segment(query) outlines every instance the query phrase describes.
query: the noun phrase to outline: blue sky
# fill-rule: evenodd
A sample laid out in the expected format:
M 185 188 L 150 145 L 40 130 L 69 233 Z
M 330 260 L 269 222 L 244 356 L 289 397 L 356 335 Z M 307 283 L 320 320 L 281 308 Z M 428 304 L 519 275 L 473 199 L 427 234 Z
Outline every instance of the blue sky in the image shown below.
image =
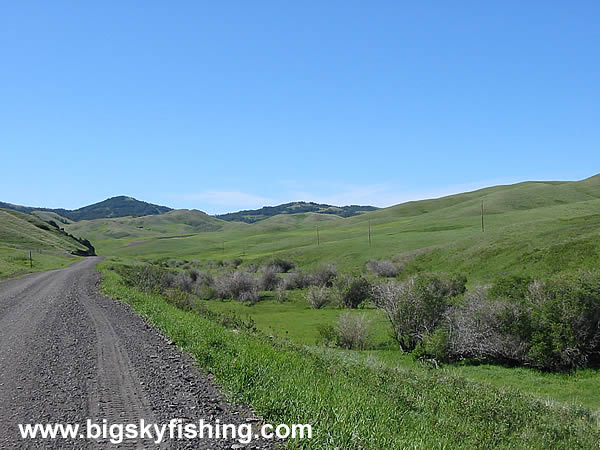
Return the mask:
M 197 1 L 5 2 L 0 15 L 0 200 L 26 205 L 75 208 L 121 194 L 177 208 L 195 208 L 217 213 L 296 200 L 384 206 L 492 185 L 527 180 L 575 180 L 600 172 L 600 57 L 600 2 L 461 1 L 457 2 L 347 1 L 291 2 Z

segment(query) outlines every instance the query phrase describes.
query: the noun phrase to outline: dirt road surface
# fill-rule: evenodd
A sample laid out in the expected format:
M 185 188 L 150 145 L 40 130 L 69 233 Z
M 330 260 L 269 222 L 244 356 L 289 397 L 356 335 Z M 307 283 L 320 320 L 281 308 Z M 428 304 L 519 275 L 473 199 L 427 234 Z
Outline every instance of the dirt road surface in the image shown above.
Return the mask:
M 113 447 L 109 439 L 22 439 L 17 425 L 29 423 L 69 423 L 85 425 L 87 418 L 100 425 L 105 418 L 108 424 L 138 423 L 143 418 L 147 423 L 168 424 L 171 419 L 182 419 L 186 423 L 197 423 L 201 419 L 208 423 L 257 424 L 256 419 L 249 408 L 227 403 L 208 375 L 202 373 L 194 367 L 192 359 L 180 351 L 126 305 L 98 294 L 97 286 L 101 276 L 93 269 L 100 258 L 87 258 L 68 268 L 35 274 L 0 284 L 0 448 L 66 448 Z M 271 448 L 272 442 L 259 440 L 242 446 L 237 439 L 177 440 L 166 439 L 161 448 Z M 152 440 L 135 441 L 126 440 L 115 448 L 151 448 L 156 446 Z

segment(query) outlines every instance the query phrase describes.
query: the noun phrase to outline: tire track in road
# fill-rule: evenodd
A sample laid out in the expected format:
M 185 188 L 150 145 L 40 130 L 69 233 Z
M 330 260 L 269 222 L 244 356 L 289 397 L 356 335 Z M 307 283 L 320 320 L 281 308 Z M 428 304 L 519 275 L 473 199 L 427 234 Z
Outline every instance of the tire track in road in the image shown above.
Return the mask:
M 100 274 L 93 269 L 100 258 L 90 257 L 64 269 L 29 275 L 21 279 L 0 283 L 0 448 L 68 448 L 113 447 L 108 440 L 22 440 L 18 432 L 17 423 L 67 423 L 85 425 L 87 418 L 100 425 L 104 419 L 109 424 L 138 424 L 141 418 L 147 423 L 167 424 L 171 419 L 181 418 L 188 422 L 204 421 L 237 424 L 248 423 L 257 424 L 249 407 L 228 403 L 210 377 L 197 370 L 191 357 L 182 353 L 126 305 L 97 293 Z M 231 449 L 239 445 L 235 439 L 209 440 L 168 440 L 160 447 Z M 155 447 L 152 441 L 124 441 L 119 448 Z M 272 442 L 257 439 L 245 448 L 272 448 Z

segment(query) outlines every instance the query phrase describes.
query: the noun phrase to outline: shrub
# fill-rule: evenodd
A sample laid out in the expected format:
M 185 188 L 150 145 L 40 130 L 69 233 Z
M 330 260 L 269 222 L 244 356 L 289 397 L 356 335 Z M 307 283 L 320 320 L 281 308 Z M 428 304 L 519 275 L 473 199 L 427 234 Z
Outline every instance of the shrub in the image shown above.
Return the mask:
M 330 300 L 331 293 L 329 289 L 323 286 L 311 286 L 308 290 L 306 298 L 311 307 L 315 309 L 319 309 L 325 306 Z
M 178 289 L 174 289 L 165 293 L 165 298 L 168 302 L 172 304 L 178 308 L 184 310 L 189 311 L 194 309 L 196 305 L 196 301 L 195 297 L 186 292 L 182 291 Z
M 214 278 L 212 274 L 208 272 L 199 272 L 196 279 L 196 284 L 199 284 L 208 286 L 212 286 L 214 283 Z
M 198 279 L 200 273 L 197 269 L 193 268 L 191 268 L 188 272 L 189 277 L 191 281 L 191 282 L 195 283 Z
M 336 324 L 335 328 L 337 335 L 339 346 L 346 349 L 352 349 L 363 350 L 369 348 L 372 333 L 371 328 L 371 321 L 366 314 L 355 314 L 347 312 L 340 315 Z
M 135 286 L 146 292 L 163 292 L 167 289 L 173 287 L 175 276 L 169 271 L 160 267 L 150 266 L 116 266 L 115 268 L 124 279 L 126 284 L 130 286 Z
M 283 286 L 285 290 L 303 289 L 313 284 L 313 281 L 311 276 L 300 270 L 295 271 L 291 272 L 283 279 Z
M 342 307 L 356 309 L 365 300 L 369 297 L 371 288 L 369 281 L 361 276 L 344 275 L 336 278 L 335 286 L 339 305 Z
M 232 298 L 239 301 L 246 302 L 250 302 L 254 303 L 258 301 L 259 297 L 259 289 L 258 282 L 254 276 L 244 271 L 237 271 L 232 274 L 226 274 L 219 278 L 215 282 L 215 293 L 218 298 Z
M 436 328 L 442 321 L 448 305 L 446 298 L 459 290 L 451 281 L 432 276 L 415 276 L 402 283 L 391 281 L 375 286 L 373 294 L 377 307 L 383 310 L 391 324 L 395 338 L 403 351 L 412 351 L 423 341 L 424 337 L 434 332 Z
M 274 259 L 266 265 L 269 266 L 273 266 L 273 268 L 279 270 L 278 274 L 279 273 L 286 273 L 295 268 L 295 264 L 291 261 L 286 259 L 280 258 L 276 258 Z
M 338 274 L 337 267 L 333 264 L 322 264 L 313 271 L 312 276 L 312 283 L 317 286 L 322 286 L 331 287 L 334 279 Z
M 238 257 L 239 258 L 235 258 L 232 260 L 230 262 L 231 265 L 236 268 L 240 266 L 243 262 L 243 259 Z
M 463 359 L 470 358 L 483 359 L 501 362 L 523 362 L 527 352 L 527 344 L 516 334 L 510 331 L 510 325 L 521 313 L 517 304 L 504 301 L 488 299 L 488 289 L 480 287 L 468 292 L 464 302 L 449 309 L 447 316 L 448 340 L 448 356 L 453 359 Z
M 207 300 L 215 298 L 216 295 L 215 290 L 212 286 L 213 285 L 200 284 L 196 284 L 194 294 L 198 296 L 198 297 L 202 299 Z
M 373 259 L 368 262 L 366 266 L 371 272 L 377 276 L 382 277 L 396 277 L 400 273 L 402 266 L 400 263 L 398 265 L 390 260 L 375 260 Z
M 274 266 L 268 265 L 263 271 L 260 277 L 259 282 L 260 287 L 262 290 L 269 291 L 273 290 L 279 285 L 280 281 L 279 277 L 277 275 L 278 272 L 275 270 Z
M 335 326 L 330 324 L 318 324 L 317 329 L 319 336 L 317 343 L 330 347 L 331 346 L 337 346 L 338 340 L 338 335 Z
M 495 282 L 489 291 L 489 296 L 493 298 L 518 300 L 522 301 L 529 295 L 529 287 L 533 280 L 531 277 L 518 275 L 509 275 L 511 276 L 502 277 Z
M 184 272 L 179 272 L 175 277 L 173 286 L 177 289 L 184 292 L 191 293 L 192 289 L 193 283 L 188 273 Z
M 279 303 L 283 303 L 288 301 L 289 299 L 288 295 L 283 284 L 284 283 L 279 283 L 276 288 L 275 293 L 275 298 Z
M 545 283 L 535 283 L 530 286 L 529 301 L 532 307 L 532 329 L 529 356 L 530 361 L 536 366 L 551 369 L 570 369 L 600 364 L 600 271 L 581 271 L 571 276 L 560 276 Z
M 449 340 L 448 331 L 443 327 L 438 327 L 434 332 L 424 337 L 423 342 L 417 347 L 413 353 L 416 358 L 422 361 L 430 360 L 432 359 L 437 363 L 448 359 L 449 353 Z

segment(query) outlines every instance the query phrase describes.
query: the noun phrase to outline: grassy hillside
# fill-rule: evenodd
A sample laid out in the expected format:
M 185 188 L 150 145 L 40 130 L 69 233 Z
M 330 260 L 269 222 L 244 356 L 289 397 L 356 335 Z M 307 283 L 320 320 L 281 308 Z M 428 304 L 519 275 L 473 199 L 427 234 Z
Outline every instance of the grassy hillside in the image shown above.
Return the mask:
M 195 234 L 221 230 L 227 223 L 197 210 L 174 210 L 164 214 L 139 217 L 125 217 L 84 221 L 73 223 L 66 227 L 71 233 L 80 236 L 85 236 L 95 242 L 118 240 L 125 242 L 132 242 L 152 238 L 158 239 L 168 237 L 190 236 Z
M 460 446 L 536 446 L 531 417 L 553 414 L 543 426 L 544 444 L 561 448 L 589 446 L 589 442 L 566 442 L 574 436 L 571 431 L 560 438 L 558 430 L 563 425 L 571 430 L 586 424 L 583 434 L 596 444 L 600 403 L 596 395 L 600 372 L 594 369 L 577 370 L 570 373 L 548 373 L 526 367 L 505 367 L 492 364 L 450 363 L 435 368 L 414 359 L 412 354 L 400 352 L 386 317 L 370 303 L 349 313 L 364 316 L 372 325 L 370 350 L 323 349 L 323 331 L 335 326 L 345 310 L 332 305 L 313 310 L 306 300 L 307 289 L 289 290 L 283 299 L 276 292 L 263 291 L 255 305 L 232 300 L 194 299 L 190 308 L 198 314 L 173 308 L 181 298 L 163 299 L 118 285 L 118 273 L 106 269 L 105 287 L 115 290 L 109 293 L 129 301 L 196 357 L 203 368 L 214 373 L 219 381 L 258 409 L 264 416 L 281 419 L 289 398 L 297 399 L 290 412 L 303 411 L 305 415 L 292 418 L 322 424 L 329 413 L 334 417 L 323 438 L 330 445 L 350 446 L 373 440 L 372 425 L 401 412 L 392 422 L 403 425 L 389 430 L 390 442 L 380 442 L 381 449 L 410 444 Z M 405 266 L 400 278 L 425 270 L 466 274 L 470 286 L 490 282 L 506 274 L 530 275 L 540 278 L 581 268 L 599 268 L 600 256 L 600 176 L 577 182 L 531 182 L 496 187 L 430 200 L 411 202 L 349 218 L 314 213 L 282 214 L 251 224 L 221 222 L 220 229 L 187 235 L 174 228 L 162 228 L 162 233 L 128 225 L 127 235 L 115 240 L 98 231 L 96 244 L 102 253 L 110 256 L 108 263 L 168 259 L 172 271 L 193 267 L 216 276 L 231 269 L 232 265 L 218 262 L 242 259 L 241 268 L 282 256 L 309 270 L 322 263 L 335 263 L 342 272 L 366 272 L 365 263 L 372 258 L 390 258 Z M 278 347 L 273 352 L 287 361 L 284 370 L 270 369 L 265 361 L 253 366 L 270 349 L 263 346 L 254 352 L 255 338 L 244 334 L 236 348 L 223 347 L 235 334 L 225 330 L 226 339 L 203 338 L 203 332 L 231 317 L 251 319 L 263 340 Z M 313 388 L 329 381 L 334 384 L 349 371 L 349 366 L 337 366 L 338 359 L 368 373 L 363 381 L 337 389 L 329 384 L 319 393 Z M 430 416 L 445 421 L 405 435 L 412 425 L 405 421 L 404 399 L 396 389 L 418 401 L 409 408 L 416 424 L 424 424 Z M 291 361 L 298 361 L 297 349 L 303 354 L 319 354 L 315 367 L 324 368 L 311 378 L 304 370 L 313 367 L 312 356 L 298 362 L 299 372 L 293 372 Z M 489 413 L 497 407 L 508 412 L 529 411 L 523 415 L 490 419 Z M 498 423 L 508 423 L 504 431 L 486 429 L 488 423 Z M 381 404 L 376 400 L 375 386 L 385 386 Z M 269 384 L 263 398 L 254 386 Z M 386 372 L 401 376 L 393 381 L 383 376 Z M 482 405 L 480 413 L 468 408 L 475 403 Z M 87 225 L 90 230 L 101 225 L 95 220 Z M 480 226 L 483 203 L 485 232 Z M 287 392 L 278 399 L 272 392 Z M 293 395 L 285 390 L 293 385 Z M 569 408 L 576 413 L 567 418 Z M 538 411 L 531 416 L 532 404 Z
M 58 224 L 62 224 L 61 226 L 65 224 L 69 224 L 73 222 L 73 221 L 54 212 L 41 210 L 41 211 L 36 210 L 31 212 L 31 214 L 46 222 L 53 221 Z
M 0 278 L 6 278 L 12 275 L 34 271 L 39 271 L 67 265 L 75 261 L 76 257 L 72 253 L 79 251 L 87 251 L 86 246 L 47 223 L 32 215 L 15 211 L 0 209 Z M 29 254 L 30 250 L 33 254 L 33 267 L 30 267 Z
M 230 259 L 240 257 L 249 263 L 268 259 L 274 254 L 287 257 L 304 266 L 313 266 L 322 262 L 335 262 L 341 269 L 364 270 L 364 265 L 370 258 L 395 258 L 404 262 L 406 275 L 417 271 L 463 272 L 471 280 L 490 280 L 504 274 L 518 273 L 544 276 L 569 269 L 598 265 L 600 249 L 600 176 L 578 182 L 529 182 L 506 186 L 498 186 L 432 200 L 411 202 L 345 219 L 322 215 L 281 215 L 253 224 L 222 224 L 216 230 L 197 233 L 190 227 L 179 225 L 146 225 L 137 229 L 130 219 L 119 221 L 91 222 L 85 225 L 69 225 L 69 229 L 90 237 L 104 254 L 130 258 Z M 195 235 L 178 239 L 157 239 L 162 235 L 181 235 L 189 233 Z M 131 241 L 147 239 L 144 245 L 130 247 Z M 485 232 L 481 230 L 481 207 L 483 201 Z M 319 230 L 319 245 L 317 245 L 317 222 Z M 371 245 L 369 245 L 369 226 L 371 230 Z

